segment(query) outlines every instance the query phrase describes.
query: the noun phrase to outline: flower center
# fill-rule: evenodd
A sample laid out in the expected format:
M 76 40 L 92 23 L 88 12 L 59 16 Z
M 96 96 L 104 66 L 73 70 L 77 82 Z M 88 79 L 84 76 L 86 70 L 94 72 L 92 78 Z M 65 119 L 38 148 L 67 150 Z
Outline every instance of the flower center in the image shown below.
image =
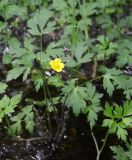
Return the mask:
M 55 62 L 54 65 L 55 68 L 59 68 L 60 66 L 61 65 L 57 62 Z

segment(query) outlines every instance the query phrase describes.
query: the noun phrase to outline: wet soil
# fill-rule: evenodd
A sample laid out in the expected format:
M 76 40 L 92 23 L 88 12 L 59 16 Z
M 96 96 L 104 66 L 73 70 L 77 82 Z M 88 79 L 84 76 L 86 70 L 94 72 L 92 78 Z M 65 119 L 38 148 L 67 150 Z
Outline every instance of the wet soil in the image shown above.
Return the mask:
M 46 137 L 33 138 L 33 137 L 19 141 L 9 139 L 8 137 L 4 138 L 0 143 L 0 159 L 3 160 L 55 160 L 94 160 L 96 154 L 95 147 L 90 134 L 90 130 L 88 126 L 85 121 L 86 121 L 85 117 L 81 116 L 77 119 L 73 116 L 73 118 L 69 120 L 67 126 L 67 130 L 64 135 L 62 140 L 61 143 L 57 143 L 54 139 L 50 140 L 46 139 Z M 112 160 L 111 154 L 108 147 L 106 147 L 104 151 L 104 154 L 102 154 L 102 160 Z M 96 134 L 99 141 L 103 138 L 105 131 L 100 131 L 98 130 Z M 2 134 L 1 137 L 2 139 Z

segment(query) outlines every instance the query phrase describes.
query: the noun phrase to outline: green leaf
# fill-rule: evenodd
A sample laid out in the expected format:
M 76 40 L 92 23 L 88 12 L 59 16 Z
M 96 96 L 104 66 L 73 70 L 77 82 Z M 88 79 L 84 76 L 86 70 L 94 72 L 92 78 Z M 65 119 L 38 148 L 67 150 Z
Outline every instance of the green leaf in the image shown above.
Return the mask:
M 108 59 L 110 56 L 111 55 L 115 53 L 116 53 L 118 45 L 116 45 L 118 44 L 114 42 L 114 43 L 110 41 L 108 37 L 106 37 L 103 35 L 99 36 L 98 35 L 97 39 L 99 42 L 100 43 L 96 45 L 97 55 L 97 59 L 100 60 Z
M 97 112 L 96 114 L 95 110 L 89 109 L 89 111 L 87 115 L 87 119 L 89 123 L 90 122 L 91 129 L 93 126 L 94 126 L 97 119 Z
M 87 119 L 89 123 L 90 121 L 90 127 L 92 128 L 94 126 L 98 116 L 98 114 L 102 109 L 100 106 L 100 99 L 102 96 L 102 94 L 98 94 L 96 91 L 95 86 L 94 87 L 91 83 L 87 83 L 84 96 L 88 103 L 87 104 L 86 108 L 84 109 L 84 113 L 87 113 Z
M 21 95 L 16 95 L 9 100 L 7 101 L 10 101 L 9 104 L 8 103 L 4 110 L 4 113 L 8 115 L 9 114 L 14 112 L 14 108 L 17 106 L 21 99 Z
M 33 118 L 34 120 L 34 114 L 32 110 L 32 105 L 28 105 L 30 106 L 25 106 L 22 110 L 22 111 L 25 116 L 24 121 L 26 125 L 26 129 L 30 132 L 28 133 L 32 133 L 35 125 Z
M 78 64 L 86 63 L 87 62 L 91 61 L 92 55 L 89 53 L 85 54 L 85 53 L 87 50 L 88 49 L 86 45 L 84 44 L 86 43 L 82 43 L 81 42 L 77 43 L 77 45 L 75 47 L 75 49 L 74 47 L 72 51 L 75 57 Z
M 104 77 L 103 80 L 103 85 L 104 89 L 106 89 L 108 94 L 110 95 L 108 96 L 112 96 L 113 92 L 115 89 L 115 87 L 120 89 L 124 89 L 125 87 L 126 81 L 126 77 L 123 76 L 121 71 L 119 70 L 117 70 L 114 68 L 110 69 L 107 69 L 107 70 L 104 76 L 102 77 Z
M 131 127 L 132 127 L 132 117 L 124 117 L 123 120 L 123 122 L 126 126 Z
M 77 4 L 77 0 L 68 0 L 68 3 L 73 10 L 75 8 Z
M 130 100 L 132 96 L 132 82 L 131 84 L 132 80 L 132 77 L 129 77 L 128 80 L 125 81 L 124 86 L 125 86 L 124 89 L 124 94 L 125 94 L 127 99 Z
M 4 54 L 2 58 L 3 58 L 2 61 L 4 64 L 8 64 L 11 63 L 12 59 L 13 58 L 11 54 L 5 53 L 7 54 Z
M 8 72 L 8 74 L 6 79 L 7 83 L 8 81 L 17 79 L 24 71 L 25 69 L 25 67 L 17 67 L 15 68 L 14 68 Z
M 11 130 L 10 127 L 8 131 L 10 131 L 9 133 L 11 133 L 12 135 L 11 131 L 12 132 L 12 130 L 14 135 L 22 133 L 22 129 L 21 125 L 22 121 L 24 125 L 25 122 L 25 128 L 31 133 L 32 133 L 35 125 L 34 122 L 34 114 L 32 110 L 33 110 L 32 105 L 28 105 L 30 106 L 24 106 L 26 107 L 22 108 L 20 112 L 19 111 L 17 115 L 10 118 L 11 122 L 13 122 L 13 125 L 11 125 Z
M 110 119 L 106 119 L 103 121 L 103 125 L 101 126 L 106 127 L 108 126 L 109 128 L 113 125 L 114 121 L 115 120 Z
M 108 75 L 104 75 L 103 82 L 103 84 L 104 90 L 105 88 L 110 96 L 112 95 L 114 90 L 114 86 L 111 81 L 110 78 L 111 80 L 111 76 L 107 74 Z
M 4 22 L 0 22 L 0 32 L 1 32 L 6 28 L 7 24 Z
M 74 114 L 77 116 L 81 113 L 81 109 L 82 110 L 86 107 L 86 103 L 83 96 L 82 97 L 81 92 L 82 92 L 84 91 L 81 91 L 85 89 L 81 87 L 75 87 L 72 92 L 68 95 L 66 102 L 67 106 L 72 108 Z
M 23 77 L 23 81 L 26 80 L 31 71 L 31 67 L 27 67 L 24 73 Z
M 34 115 L 32 111 L 29 112 L 31 113 L 26 114 L 26 117 L 24 119 L 26 125 L 26 129 L 30 132 L 28 133 L 32 133 L 35 125 L 34 120 L 33 122 Z M 31 106 L 30 107 L 32 110 Z
M 32 110 L 32 105 L 28 105 L 30 106 L 24 106 L 26 107 L 22 108 L 22 111 L 24 115 L 28 115 Z
M 10 100 L 10 107 L 13 107 L 11 106 L 16 107 L 16 105 L 20 102 L 21 98 L 21 94 L 20 94 L 13 96 Z
M 49 20 L 52 16 L 52 12 L 46 9 L 41 10 L 38 14 L 37 12 L 34 17 L 28 21 L 28 25 L 29 29 L 28 31 L 32 34 L 35 35 L 39 35 L 39 36 L 43 34 L 46 34 L 54 30 L 54 27 L 55 23 L 53 22 L 48 22 Z
M 5 83 L 0 82 L 0 94 L 4 93 L 6 89 L 6 88 L 9 86 Z
M 117 159 L 115 160 L 128 160 L 127 155 L 126 157 L 125 150 L 122 148 L 124 147 L 118 146 L 111 146 L 110 149 L 114 152 L 112 153 L 116 154 L 115 158 Z
M 72 92 L 75 86 L 75 83 L 77 79 L 73 79 L 66 82 L 68 83 L 62 88 L 62 91 L 64 95 L 69 94 Z
M 105 105 L 104 115 L 110 118 L 113 118 L 113 107 L 111 107 L 107 102 Z
M 93 56 L 91 53 L 87 53 L 87 50 L 88 48 L 85 43 L 81 42 L 79 42 L 74 46 L 76 47 L 72 48 L 71 52 L 73 53 L 71 53 L 74 57 L 74 58 L 68 55 L 67 55 L 65 60 L 66 62 L 66 66 L 73 67 L 77 66 L 84 63 L 90 62 Z
M 115 105 L 115 110 L 113 111 L 114 117 L 115 118 L 121 118 L 123 113 L 123 107 L 121 106 Z
M 5 95 L 0 101 L 0 122 L 2 122 L 2 118 L 3 119 L 5 115 L 9 115 L 14 112 L 14 108 L 16 108 L 21 99 L 21 95 L 17 95 L 11 98 L 11 99 Z
M 50 78 L 48 80 L 48 84 L 51 85 L 58 87 L 60 87 L 64 86 L 64 84 L 61 78 L 59 77 L 61 76 L 50 76 Z
M 32 133 L 34 128 L 35 124 L 32 120 L 28 120 L 30 121 L 27 121 L 26 125 L 26 129 L 30 132 L 28 133 Z
M 12 136 L 19 135 L 20 135 L 20 134 L 22 130 L 21 121 L 17 121 L 19 122 L 16 122 L 9 127 L 8 130 L 8 134 Z
M 96 3 L 92 3 L 94 2 L 90 3 L 85 3 L 81 5 L 80 4 L 80 9 L 79 10 L 82 17 L 85 18 L 88 16 L 92 15 L 96 12 L 95 7 L 96 9 Z
M 32 79 L 34 83 L 36 91 L 38 92 L 38 91 L 43 85 L 43 80 L 41 75 L 39 74 L 33 74 L 32 77 Z
M 109 128 L 109 132 L 112 133 L 117 133 L 115 134 L 119 137 L 117 138 L 124 140 L 122 141 L 126 141 L 127 137 L 128 134 L 126 129 L 129 127 L 132 127 L 132 114 L 131 114 L 132 112 L 131 101 L 129 102 L 125 102 L 123 106 L 120 106 L 116 104 L 114 107 L 109 105 L 110 104 L 106 104 L 104 111 L 104 115 L 107 117 L 109 117 L 109 119 L 104 119 L 103 124 L 104 127 L 108 127 Z
M 127 157 L 131 160 L 132 160 L 132 146 L 129 151 L 126 152 Z
M 124 111 L 123 116 L 132 116 L 132 101 L 126 101 L 124 104 Z
M 123 40 L 120 44 L 117 52 L 118 52 L 116 64 L 118 67 L 122 67 L 126 65 L 131 65 L 132 63 L 132 50 L 131 41 L 127 39 Z
M 53 7 L 57 10 L 61 10 L 62 11 L 66 9 L 67 7 L 67 5 L 65 1 L 61 0 L 53 0 Z
M 118 126 L 117 130 L 117 134 L 118 138 L 124 140 L 122 141 L 126 141 L 127 135 L 128 135 L 126 130 L 123 128 L 119 126 Z
M 15 5 L 9 5 L 6 9 L 5 13 L 6 15 L 7 20 L 8 19 L 15 15 L 21 17 L 22 19 L 26 18 L 27 14 L 27 12 L 26 7 L 21 6 L 20 8 L 19 6 L 14 4 Z

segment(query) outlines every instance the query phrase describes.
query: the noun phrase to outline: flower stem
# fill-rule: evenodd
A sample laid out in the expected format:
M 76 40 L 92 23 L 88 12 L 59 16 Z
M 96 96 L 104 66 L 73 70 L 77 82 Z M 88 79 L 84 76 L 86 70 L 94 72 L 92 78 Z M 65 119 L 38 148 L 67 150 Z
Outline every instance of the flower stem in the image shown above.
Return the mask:
M 43 88 L 45 100 L 46 105 L 46 109 L 44 113 L 44 116 L 47 112 L 48 122 L 48 127 L 50 135 L 51 133 L 51 123 L 50 112 L 48 110 L 48 103 L 49 105 L 48 100 L 47 86 L 45 85 L 47 85 L 46 80 L 45 73 L 45 69 L 44 71 L 42 64 L 41 66 L 41 73 L 43 81 Z M 43 52 L 43 33 L 41 36 L 41 43 L 40 46 L 41 44 L 40 50 L 41 48 L 41 52 Z

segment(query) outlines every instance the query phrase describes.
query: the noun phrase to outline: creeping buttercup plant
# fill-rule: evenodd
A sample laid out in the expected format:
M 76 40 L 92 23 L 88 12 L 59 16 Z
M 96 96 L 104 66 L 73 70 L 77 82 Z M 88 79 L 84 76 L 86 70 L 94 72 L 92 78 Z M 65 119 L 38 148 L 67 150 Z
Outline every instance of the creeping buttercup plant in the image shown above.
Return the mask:
M 132 25 L 130 21 L 132 18 L 132 13 L 128 12 L 126 16 L 124 8 L 128 5 L 132 5 L 131 1 L 97 0 L 93 1 L 83 0 L 53 0 L 49 2 L 41 0 L 35 3 L 24 0 L 20 3 L 15 0 L 13 4 L 10 0 L 2 1 L 0 3 L 0 13 L 3 21 L 0 22 L 1 41 L 8 49 L 2 56 L 2 63 L 9 68 L 5 79 L 1 76 L 0 89 L 0 122 L 7 130 L 9 135 L 13 135 L 16 139 L 23 140 L 22 134 L 26 131 L 33 135 L 37 127 L 37 119 L 43 119 L 44 123 L 42 127 L 44 132 L 48 133 L 49 137 L 57 140 L 61 139 L 66 129 L 65 124 L 72 111 L 77 118 L 80 114 L 85 115 L 87 123 L 91 131 L 91 135 L 97 153 L 96 160 L 100 160 L 102 151 L 107 143 L 107 139 L 114 134 L 118 140 L 126 143 L 130 140 L 129 131 L 132 126 L 132 80 L 131 73 L 127 74 L 128 72 L 132 72 L 130 69 L 125 73 L 125 68 L 131 68 L 132 62 L 131 31 Z M 38 96 L 37 101 L 35 98 L 26 96 L 26 91 L 19 90 L 16 94 L 9 94 L 8 89 L 10 89 L 10 83 L 15 83 L 22 81 L 25 83 L 30 82 Z M 131 151 L 124 151 L 121 146 L 110 147 L 118 160 L 122 150 L 126 159 L 131 159 L 130 155 Z M 94 132 L 99 122 L 101 131 L 105 128 L 106 132 L 101 146 L 98 145 L 98 140 Z M 19 36 L 21 23 L 25 25 L 21 37 Z M 120 100 L 116 99 L 117 93 L 121 95 Z M 39 99 L 40 92 L 43 98 Z

